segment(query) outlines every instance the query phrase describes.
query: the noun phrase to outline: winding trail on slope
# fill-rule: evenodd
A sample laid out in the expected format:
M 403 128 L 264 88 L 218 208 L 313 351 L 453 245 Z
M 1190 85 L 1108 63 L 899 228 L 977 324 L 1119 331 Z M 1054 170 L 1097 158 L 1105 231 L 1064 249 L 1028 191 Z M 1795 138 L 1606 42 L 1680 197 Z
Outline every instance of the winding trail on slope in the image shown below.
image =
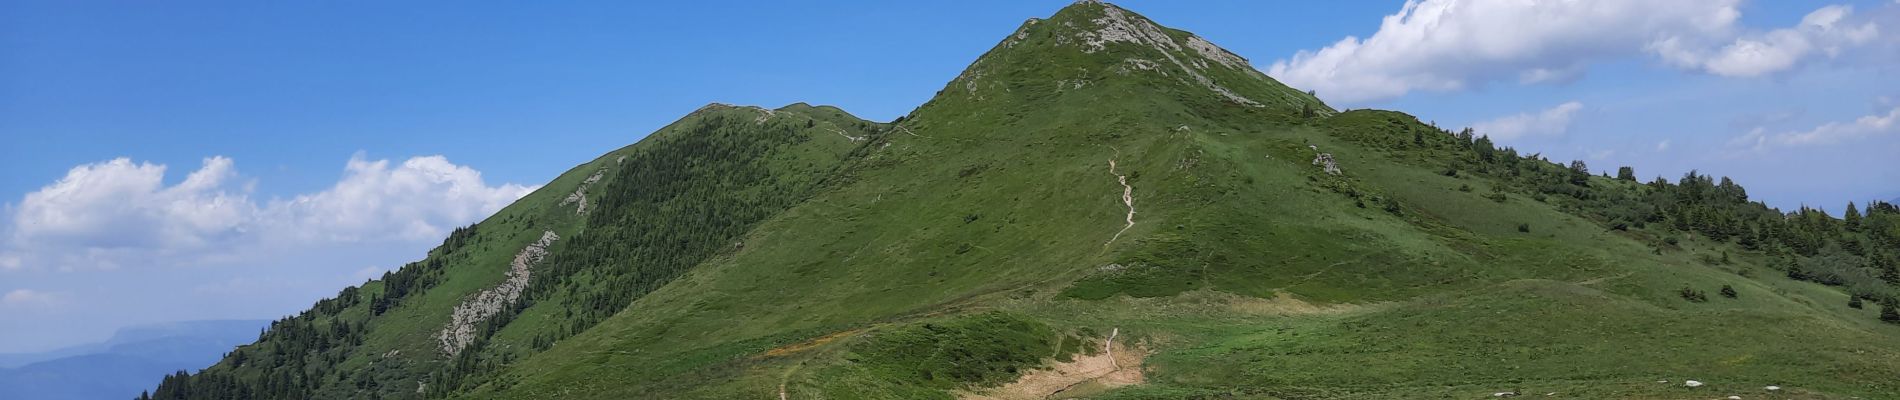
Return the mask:
M 1122 195 L 1122 200 L 1128 209 L 1126 216 L 1126 225 L 1112 237 L 1109 241 L 1104 243 L 1104 247 L 1110 246 L 1116 239 L 1135 224 L 1133 218 L 1137 211 L 1133 205 L 1132 188 L 1127 182 L 1127 176 L 1116 172 L 1117 167 L 1117 163 L 1115 159 L 1111 158 L 1108 162 L 1110 168 L 1109 172 L 1117 177 L 1118 181 L 1124 188 Z
M 1103 351 L 1094 355 L 1075 354 L 1071 361 L 1055 363 L 1026 372 L 1015 381 L 999 387 L 958 394 L 959 400 L 1038 400 L 1074 398 L 1081 395 L 1145 382 L 1145 376 L 1140 367 L 1144 362 L 1145 357 L 1140 349 L 1114 342 L 1120 332 L 1117 327 L 1103 344 Z M 1124 352 L 1117 353 L 1112 349 L 1120 344 Z M 1121 365 L 1125 360 L 1130 366 Z

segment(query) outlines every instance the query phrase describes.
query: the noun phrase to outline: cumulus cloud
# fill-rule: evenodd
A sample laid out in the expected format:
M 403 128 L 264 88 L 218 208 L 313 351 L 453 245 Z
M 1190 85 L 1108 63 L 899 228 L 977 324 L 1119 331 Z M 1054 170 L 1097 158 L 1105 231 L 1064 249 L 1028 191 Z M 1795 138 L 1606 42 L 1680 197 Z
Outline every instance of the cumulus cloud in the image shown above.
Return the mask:
M 1399 12 L 1385 17 L 1377 31 L 1364 39 L 1352 36 L 1315 51 L 1302 51 L 1272 64 L 1267 73 L 1293 86 L 1314 90 L 1329 102 L 1355 103 L 1393 98 L 1417 91 L 1456 91 L 1515 76 L 1519 84 L 1565 82 L 1580 78 L 1592 63 L 1651 54 L 1670 65 L 1721 76 L 1751 77 L 1787 70 L 1816 55 L 1835 57 L 1847 48 L 1868 43 L 1878 35 L 1878 27 L 1871 21 L 1854 21 L 1851 6 L 1828 6 L 1811 12 L 1798 26 L 1753 34 L 1739 26 L 1738 0 L 1676 1 L 1620 0 L 1574 1 L 1468 0 L 1408 0 Z
M 438 239 L 451 229 L 489 215 L 532 191 L 535 187 L 507 184 L 491 187 L 484 182 L 479 171 L 451 163 L 442 156 L 414 157 L 393 168 L 387 160 L 367 161 L 359 153 L 346 163 L 346 176 L 334 186 L 321 192 L 272 203 L 263 222 L 282 224 L 276 231 L 290 233 L 303 240 L 355 241 L 393 238 L 409 240 Z
M 393 167 L 387 160 L 369 161 L 359 153 L 346 163 L 344 177 L 326 191 L 259 203 L 251 198 L 253 182 L 241 181 L 233 159 L 213 156 L 175 185 L 165 186 L 166 165 L 136 162 L 123 158 L 74 167 L 60 180 L 26 195 L 13 211 L 0 254 L 0 269 L 51 267 L 62 269 L 112 269 L 130 262 L 146 263 L 170 257 L 213 259 L 240 247 L 264 245 L 293 246 L 371 240 L 427 240 L 441 237 L 448 230 L 486 216 L 535 189 L 514 184 L 487 186 L 479 171 L 450 163 L 441 156 L 415 157 Z
M 28 309 L 42 309 L 52 307 L 61 303 L 60 296 L 50 293 L 26 289 L 17 289 L 0 296 L 0 307 Z
M 185 181 L 170 187 L 161 186 L 166 166 L 147 163 L 134 163 L 124 158 L 74 167 L 62 179 L 26 196 L 15 211 L 13 235 L 16 240 L 31 242 L 47 241 L 71 244 L 81 248 L 112 249 L 131 247 L 186 247 L 200 245 L 212 237 L 235 230 L 255 210 L 243 195 L 225 190 L 225 183 L 235 175 L 229 158 L 213 157 L 204 160 L 202 168 L 189 174 Z
M 1765 129 L 1757 128 L 1746 134 L 1731 141 L 1729 146 L 1758 151 L 1778 146 L 1783 147 L 1835 144 L 1875 136 L 1893 134 L 1900 129 L 1895 123 L 1900 120 L 1900 106 L 1885 113 L 1862 116 L 1851 121 L 1826 123 L 1807 130 L 1770 134 Z
M 1752 77 L 1788 70 L 1804 60 L 1817 56 L 1838 57 L 1846 48 L 1865 44 L 1875 39 L 1879 33 L 1878 25 L 1872 21 L 1851 22 L 1846 20 L 1853 14 L 1853 7 L 1844 5 L 1830 5 L 1816 10 L 1805 16 L 1797 26 L 1738 38 L 1716 49 L 1705 49 L 1693 44 L 1685 44 L 1683 38 L 1673 38 L 1652 44 L 1650 48 L 1669 63 L 1687 68 L 1701 70 L 1715 75 L 1735 77 Z
M 1269 74 L 1295 87 L 1313 89 L 1329 100 L 1349 103 L 1398 97 L 1417 90 L 1442 91 L 1463 89 L 1500 76 L 1514 76 L 1526 83 L 1558 81 L 1579 75 L 1588 62 L 1598 58 L 1639 54 L 1647 43 L 1673 38 L 1702 38 L 1726 35 L 1739 17 L 1736 0 L 1686 1 L 1609 0 L 1587 1 L 1411 0 L 1396 14 L 1385 16 L 1378 31 L 1366 38 L 1348 37 L 1318 51 L 1301 51 L 1288 60 L 1276 61 L 1269 69 Z
M 1498 118 L 1473 124 L 1472 128 L 1477 134 L 1489 136 L 1495 140 L 1508 140 L 1533 136 L 1560 136 L 1566 133 L 1576 113 L 1585 107 L 1579 102 L 1571 101 L 1534 113 L 1528 112 Z

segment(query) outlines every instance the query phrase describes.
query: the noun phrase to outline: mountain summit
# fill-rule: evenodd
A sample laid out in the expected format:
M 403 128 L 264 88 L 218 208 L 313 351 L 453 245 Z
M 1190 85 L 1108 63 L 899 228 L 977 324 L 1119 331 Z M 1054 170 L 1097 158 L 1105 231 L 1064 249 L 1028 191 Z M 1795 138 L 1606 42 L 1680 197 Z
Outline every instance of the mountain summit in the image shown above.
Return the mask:
M 1018 90 L 1037 92 L 1052 87 L 1061 93 L 1094 85 L 1149 85 L 1148 89 L 1169 90 L 1194 87 L 1234 105 L 1297 111 L 1305 105 L 1328 110 L 1316 99 L 1277 82 L 1252 67 L 1247 60 L 1192 33 L 1163 27 L 1147 18 L 1108 3 L 1085 0 L 1065 8 L 1046 20 L 1032 18 L 975 62 L 948 85 L 946 94 L 960 94 L 980 100 L 995 97 L 1006 97 Z
M 1900 246 L 1900 208 L 1876 204 L 1852 226 L 1812 210 L 1786 214 L 1749 201 L 1739 186 L 1693 174 L 1676 183 L 1595 176 L 1582 162 L 1560 165 L 1392 111 L 1335 111 L 1308 94 L 1283 85 L 1206 40 L 1106 3 L 1085 1 L 1020 26 L 913 112 L 889 124 L 862 120 L 834 107 L 707 105 L 635 143 L 578 166 L 481 223 L 456 230 L 426 258 L 273 324 L 263 337 L 200 373 L 172 375 L 153 398 L 466 398 L 947 399 L 1468 398 L 1551 392 L 1578 398 L 1701 398 L 1764 392 L 1795 398 L 1881 397 L 1900 391 L 1900 330 L 1860 300 L 1900 300 L 1883 277 Z

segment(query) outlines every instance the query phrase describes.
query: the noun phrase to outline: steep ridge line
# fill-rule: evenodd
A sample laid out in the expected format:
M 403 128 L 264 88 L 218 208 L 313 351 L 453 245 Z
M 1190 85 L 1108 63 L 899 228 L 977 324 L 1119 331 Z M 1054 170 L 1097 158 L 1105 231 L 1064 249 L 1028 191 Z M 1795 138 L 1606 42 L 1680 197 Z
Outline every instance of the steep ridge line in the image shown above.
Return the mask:
M 532 266 L 543 260 L 549 254 L 545 249 L 560 237 L 549 229 L 539 239 L 520 250 L 512 261 L 506 279 L 495 287 L 483 290 L 454 309 L 451 322 L 436 335 L 443 353 L 453 358 L 473 342 L 477 325 L 499 313 L 505 307 L 513 304 L 528 285 Z
M 1211 78 L 1196 70 L 1206 68 L 1206 64 L 1197 59 L 1191 59 L 1193 66 L 1175 56 L 1173 52 L 1182 52 L 1184 56 L 1188 56 L 1180 45 L 1160 27 L 1145 19 L 1128 15 L 1125 11 L 1114 5 L 1102 3 L 1104 15 L 1092 21 L 1099 28 L 1095 31 L 1083 33 L 1084 52 L 1091 53 L 1104 50 L 1108 43 L 1123 42 L 1152 47 L 1180 69 L 1196 83 L 1235 103 L 1251 107 L 1263 107 L 1263 104 L 1243 96 L 1219 84 Z M 1232 54 L 1223 49 L 1214 51 L 1220 48 L 1202 38 L 1200 43 L 1191 42 L 1189 47 L 1207 57 L 1211 53 Z M 1216 63 L 1230 65 L 1236 62 L 1224 56 L 1215 58 Z M 1244 71 L 1253 71 L 1253 68 L 1239 68 Z
M 1111 158 L 1108 162 L 1110 168 L 1109 172 L 1117 177 L 1119 183 L 1124 187 L 1124 191 L 1122 195 L 1122 200 L 1129 210 L 1126 216 L 1126 225 L 1112 237 L 1109 241 L 1104 243 L 1104 247 L 1108 246 L 1118 239 L 1123 233 L 1134 225 L 1134 217 L 1136 210 L 1133 204 L 1132 193 L 1132 187 L 1127 182 L 1127 176 L 1116 172 L 1117 165 L 1116 160 Z

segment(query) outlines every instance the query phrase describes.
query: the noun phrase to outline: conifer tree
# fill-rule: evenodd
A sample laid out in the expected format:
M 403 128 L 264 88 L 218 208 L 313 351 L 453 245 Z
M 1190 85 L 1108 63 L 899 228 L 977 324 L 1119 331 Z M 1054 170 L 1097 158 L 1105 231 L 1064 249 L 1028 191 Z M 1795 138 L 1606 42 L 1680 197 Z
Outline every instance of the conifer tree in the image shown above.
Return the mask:
M 1843 224 L 1847 231 L 1854 232 L 1859 231 L 1861 223 L 1862 216 L 1853 202 L 1850 202 L 1848 205 L 1843 217 Z

